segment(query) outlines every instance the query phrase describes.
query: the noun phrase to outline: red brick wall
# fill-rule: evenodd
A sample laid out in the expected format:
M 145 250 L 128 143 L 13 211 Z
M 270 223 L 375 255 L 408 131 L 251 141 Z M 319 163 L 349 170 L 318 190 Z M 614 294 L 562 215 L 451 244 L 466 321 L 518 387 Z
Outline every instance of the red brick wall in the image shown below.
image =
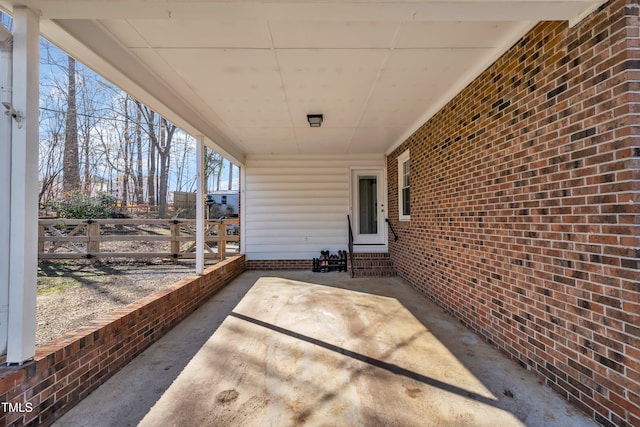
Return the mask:
M 99 386 L 203 303 L 219 289 L 245 270 L 245 256 L 237 256 L 221 262 L 205 270 L 204 275 L 188 277 L 168 287 L 93 322 L 88 326 L 73 332 L 38 348 L 34 361 L 19 367 L 0 368 L 0 402 L 9 402 L 22 405 L 24 412 L 0 413 L 0 425 L 19 426 L 28 424 L 39 425 L 49 425 Z M 27 405 L 32 407 L 33 411 L 27 412 Z
M 247 260 L 246 264 L 247 266 L 247 270 L 312 270 L 312 260 Z
M 572 29 L 564 21 L 539 24 L 388 157 L 389 218 L 401 238 L 389 246 L 400 275 L 462 322 L 543 379 L 545 383 L 604 425 L 640 425 L 640 252 L 639 225 L 640 179 L 640 4 L 635 0 L 618 0 L 604 6 Z M 410 149 L 411 222 L 398 222 L 397 156 Z

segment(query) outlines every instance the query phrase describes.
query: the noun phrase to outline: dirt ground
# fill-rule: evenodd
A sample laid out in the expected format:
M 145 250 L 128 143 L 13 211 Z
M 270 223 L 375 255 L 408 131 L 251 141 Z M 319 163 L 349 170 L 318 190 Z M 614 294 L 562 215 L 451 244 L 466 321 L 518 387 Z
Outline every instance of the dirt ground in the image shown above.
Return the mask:
M 195 273 L 195 261 L 180 261 L 175 263 L 165 259 L 147 259 L 143 261 L 135 261 L 118 258 L 112 258 L 93 262 L 85 260 L 71 261 L 40 261 L 38 268 L 36 345 L 40 345 L 85 325 L 89 322 L 116 309 L 127 305 L 156 291 L 172 284 L 184 277 Z M 145 253 L 169 252 L 169 242 L 157 241 L 113 241 L 102 243 L 101 252 L 132 252 Z M 169 235 L 169 227 L 141 225 L 102 226 L 101 235 Z M 74 252 L 66 244 L 55 252 Z M 237 250 L 237 244 L 228 244 L 227 251 Z M 215 264 L 215 260 L 205 260 L 205 266 Z M 76 243 L 79 248 L 85 243 Z
M 169 285 L 195 272 L 195 263 L 182 261 L 178 263 L 158 260 L 149 262 L 133 262 L 119 261 L 90 263 L 86 261 L 40 262 L 38 271 L 36 344 L 41 345 L 66 333 L 85 325 L 90 321 L 135 301 Z M 206 261 L 208 266 L 215 261 Z

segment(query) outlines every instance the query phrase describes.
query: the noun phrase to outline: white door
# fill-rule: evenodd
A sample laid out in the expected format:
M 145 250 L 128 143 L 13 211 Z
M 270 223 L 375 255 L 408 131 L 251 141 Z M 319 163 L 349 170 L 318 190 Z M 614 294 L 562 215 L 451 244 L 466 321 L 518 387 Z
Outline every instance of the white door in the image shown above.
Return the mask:
M 366 170 L 352 170 L 352 226 L 354 237 L 354 244 L 359 245 L 369 245 L 373 246 L 386 244 L 386 230 L 385 223 L 386 207 L 384 204 L 384 173 L 382 169 L 370 169 Z

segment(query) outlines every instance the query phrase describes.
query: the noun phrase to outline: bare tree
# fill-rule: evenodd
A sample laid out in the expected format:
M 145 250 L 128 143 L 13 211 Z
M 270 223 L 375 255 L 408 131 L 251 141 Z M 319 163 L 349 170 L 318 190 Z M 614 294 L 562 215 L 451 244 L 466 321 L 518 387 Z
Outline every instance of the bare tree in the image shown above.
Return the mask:
M 137 156 L 136 161 L 137 170 L 136 179 L 136 204 L 144 204 L 143 175 L 143 167 L 142 144 L 142 114 L 140 102 L 136 100 L 136 119 L 135 123 L 136 129 L 136 152 Z
M 118 91 L 111 101 L 111 117 L 103 119 L 104 125 L 94 130 L 102 148 L 102 154 L 96 151 L 96 155 L 101 155 L 103 165 L 109 169 L 106 173 L 109 177 L 109 190 L 111 194 L 117 196 L 125 203 L 130 200 L 132 189 L 130 183 L 133 179 L 132 169 L 133 161 L 132 145 L 130 127 L 131 122 L 129 106 L 130 97 Z M 106 125 L 107 120 L 110 125 Z
M 162 219 L 166 216 L 167 208 L 167 203 L 168 185 L 171 157 L 171 147 L 176 128 L 177 127 L 166 120 L 167 119 L 161 118 L 161 137 L 159 141 L 159 145 L 156 146 L 160 160 L 159 202 L 159 215 Z
M 175 144 L 172 146 L 174 151 L 174 158 L 176 158 L 174 175 L 176 180 L 175 183 L 175 191 L 183 191 L 189 180 L 185 179 L 188 169 L 188 161 L 192 159 L 188 158 L 194 154 L 191 145 L 191 138 L 182 132 L 183 137 L 176 140 Z
M 76 72 L 75 59 L 69 56 L 68 59 L 68 76 L 67 99 L 67 109 L 64 150 L 63 163 L 64 170 L 63 175 L 63 189 L 65 193 L 81 190 L 81 186 L 79 168 L 78 145 L 77 111 L 76 100 L 76 83 L 75 78 Z
M 214 181 L 210 184 L 208 184 L 208 189 L 219 190 L 220 178 L 222 167 L 223 157 L 218 153 L 206 147 L 205 148 L 205 160 L 204 158 L 205 166 L 205 181 L 208 182 L 211 180 Z
M 148 160 L 147 167 L 148 172 L 147 177 L 148 199 L 149 205 L 156 206 L 155 189 L 156 159 L 155 152 L 155 148 L 157 145 L 157 135 L 155 129 L 155 112 L 144 105 L 138 103 L 138 105 L 147 125 L 146 131 L 150 141 Z
M 64 114 L 60 113 L 54 108 L 48 108 L 44 111 L 48 114 L 41 115 L 40 128 L 44 135 L 40 142 L 39 167 L 39 173 L 41 185 L 39 193 L 39 205 L 44 206 L 49 204 L 50 200 L 56 196 L 57 184 L 61 176 L 63 168 L 61 160 L 62 154 L 62 145 L 61 141 L 64 130 Z M 55 102 L 48 97 L 43 97 L 43 101 Z M 53 107 L 52 103 L 48 103 L 49 107 Z
M 230 160 L 229 162 L 228 160 L 228 174 L 229 172 L 228 179 L 228 183 L 227 190 L 232 190 L 233 174 L 233 165 Z
M 94 192 L 94 184 L 101 185 L 100 166 L 101 159 L 95 148 L 95 130 L 101 123 L 105 123 L 106 116 L 105 101 L 109 93 L 108 89 L 100 79 L 92 71 L 80 66 L 77 71 L 76 86 L 76 101 L 78 109 L 77 114 L 79 138 L 81 142 L 81 156 L 83 160 L 81 164 L 82 186 L 84 194 L 90 194 Z M 98 190 L 103 189 L 98 186 Z
M 149 148 L 149 168 L 148 181 L 149 203 L 154 205 L 156 200 L 154 195 L 155 187 L 154 179 L 156 175 L 156 154 L 157 152 L 159 164 L 158 191 L 157 203 L 159 207 L 159 213 L 160 217 L 166 216 L 167 208 L 167 199 L 171 157 L 171 146 L 173 141 L 173 137 L 177 128 L 165 119 L 159 116 L 156 123 L 156 113 L 144 105 L 140 110 L 147 125 L 147 133 L 150 141 Z M 155 125 L 159 126 L 159 135 L 155 129 Z
M 97 190 L 103 190 L 104 177 L 100 175 L 105 173 L 103 154 L 97 150 L 96 127 L 104 125 L 104 119 L 112 94 L 120 93 L 97 75 L 45 41 L 41 39 L 41 65 L 40 128 L 41 154 L 40 158 L 41 202 L 46 203 L 50 197 L 55 197 L 59 190 L 80 191 L 90 194 Z M 54 164 L 60 170 L 53 173 Z
M 108 189 L 111 194 L 119 197 L 121 194 L 118 176 L 125 170 L 120 166 L 121 152 L 120 154 L 121 148 L 120 144 L 115 145 L 111 142 L 120 138 L 104 128 L 97 130 L 97 135 L 102 147 L 107 168 L 107 174 L 109 178 Z M 117 131 L 117 128 L 112 130 Z
M 60 65 L 54 58 L 54 52 L 51 52 L 50 45 L 46 42 L 41 42 L 42 60 L 47 64 L 52 64 L 56 72 L 47 73 L 41 80 L 40 102 L 41 106 L 39 121 L 40 134 L 39 165 L 40 188 L 39 195 L 39 202 L 41 206 L 48 205 L 51 200 L 56 197 L 61 188 L 61 180 L 63 169 L 63 160 L 64 142 L 67 102 L 66 92 L 68 64 Z
M 124 206 L 129 200 L 129 179 L 131 172 L 130 168 L 131 164 L 130 148 L 131 144 L 129 125 L 130 121 L 128 111 L 128 106 L 129 96 L 127 95 L 123 99 L 124 105 L 123 111 L 124 115 L 124 125 L 122 142 L 123 158 L 124 160 L 122 188 L 122 201 Z
M 133 200 L 142 204 L 147 199 L 149 204 L 159 206 L 159 215 L 166 216 L 169 187 L 192 190 L 195 184 L 193 140 L 155 112 L 98 77 L 74 60 L 43 41 L 43 60 L 47 71 L 43 74 L 41 110 L 41 153 L 40 174 L 41 182 L 40 201 L 45 202 L 62 190 L 77 191 L 81 189 L 88 195 L 104 189 L 106 183 L 111 194 L 126 201 Z M 207 149 L 206 160 L 207 177 L 210 189 L 233 188 L 233 166 L 229 162 L 228 183 L 223 186 L 223 168 L 227 162 L 219 154 Z

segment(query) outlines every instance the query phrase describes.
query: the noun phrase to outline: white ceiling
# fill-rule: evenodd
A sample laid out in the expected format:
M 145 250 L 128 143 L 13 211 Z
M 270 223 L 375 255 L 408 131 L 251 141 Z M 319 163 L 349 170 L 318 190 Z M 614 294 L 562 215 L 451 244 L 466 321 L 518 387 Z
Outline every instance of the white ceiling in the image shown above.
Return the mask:
M 542 0 L 520 1 L 405 1 L 369 2 L 295 1 L 284 3 L 272 1 L 237 2 L 182 0 L 140 0 L 111 2 L 107 0 L 21 0 L 42 13 L 41 29 L 46 37 L 192 134 L 205 136 L 209 143 L 240 163 L 250 155 L 287 154 L 309 155 L 316 154 L 358 155 L 382 154 L 397 145 L 541 19 L 574 19 L 601 1 L 558 1 Z M 322 112 L 325 120 L 321 128 L 309 128 L 305 115 Z M 10 11 L 14 0 L 0 0 L 0 6 Z

